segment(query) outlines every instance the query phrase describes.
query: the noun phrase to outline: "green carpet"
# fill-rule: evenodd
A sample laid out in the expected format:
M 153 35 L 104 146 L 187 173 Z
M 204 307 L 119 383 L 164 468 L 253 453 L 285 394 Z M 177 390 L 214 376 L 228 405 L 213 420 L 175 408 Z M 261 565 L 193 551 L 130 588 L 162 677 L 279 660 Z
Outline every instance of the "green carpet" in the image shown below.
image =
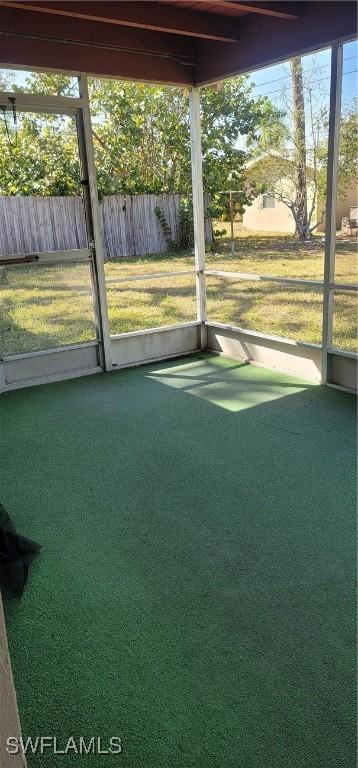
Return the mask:
M 122 737 L 123 753 L 115 756 L 28 756 L 29 767 L 64 768 L 71 766 L 145 768 L 351 768 L 355 763 L 354 739 L 355 545 L 355 410 L 352 396 L 223 358 L 206 355 L 105 375 L 101 375 L 4 394 L 0 407 L 3 466 L 0 499 L 21 532 L 44 545 L 41 556 L 33 566 L 23 599 L 6 601 L 9 641 L 24 736 L 55 735 L 65 744 L 70 736 L 101 736 L 104 749 L 111 735 Z

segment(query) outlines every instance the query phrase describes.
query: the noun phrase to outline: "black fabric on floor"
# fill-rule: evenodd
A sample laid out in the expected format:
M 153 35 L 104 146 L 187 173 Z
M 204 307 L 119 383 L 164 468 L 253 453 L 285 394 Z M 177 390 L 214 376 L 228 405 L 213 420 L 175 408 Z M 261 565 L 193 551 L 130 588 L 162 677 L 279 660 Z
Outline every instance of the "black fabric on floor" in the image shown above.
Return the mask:
M 10 517 L 0 503 L 0 586 L 15 596 L 21 596 L 28 577 L 29 566 L 40 550 L 40 545 L 17 533 Z

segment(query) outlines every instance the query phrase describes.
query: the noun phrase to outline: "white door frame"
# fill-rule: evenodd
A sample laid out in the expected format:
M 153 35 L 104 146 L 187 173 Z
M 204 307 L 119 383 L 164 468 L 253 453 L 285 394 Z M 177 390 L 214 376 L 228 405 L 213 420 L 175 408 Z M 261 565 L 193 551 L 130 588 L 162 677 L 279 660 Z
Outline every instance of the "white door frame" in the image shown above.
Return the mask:
M 80 74 L 79 79 L 80 98 L 58 96 L 36 95 L 18 92 L 0 92 L 0 103 L 6 105 L 11 114 L 15 98 L 16 111 L 65 115 L 75 117 L 80 165 L 80 174 L 85 212 L 88 241 L 88 248 L 64 251 L 44 252 L 29 254 L 0 254 L 0 263 L 10 263 L 16 265 L 21 269 L 21 264 L 31 263 L 44 264 L 68 262 L 88 262 L 91 272 L 91 279 L 96 331 L 96 341 L 79 343 L 15 355 L 5 355 L 0 363 L 0 390 L 11 389 L 33 383 L 50 381 L 101 370 L 112 370 L 112 362 L 107 301 L 106 296 L 101 224 L 95 169 L 87 81 L 86 75 Z

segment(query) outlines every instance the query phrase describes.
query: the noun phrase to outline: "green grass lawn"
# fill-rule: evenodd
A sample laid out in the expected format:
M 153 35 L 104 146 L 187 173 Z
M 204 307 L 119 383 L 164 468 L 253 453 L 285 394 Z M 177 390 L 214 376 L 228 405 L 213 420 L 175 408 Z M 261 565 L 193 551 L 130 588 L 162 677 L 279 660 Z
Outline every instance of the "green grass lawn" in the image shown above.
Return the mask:
M 83 264 L 48 266 L 5 267 L 0 270 L 0 347 L 3 354 L 18 353 L 95 339 L 89 269 Z M 269 282 L 246 281 L 207 277 L 207 312 L 209 320 L 230 324 L 265 333 L 313 343 L 321 343 L 322 295 L 320 291 L 304 286 L 295 287 L 276 285 Z M 111 335 L 190 321 L 196 318 L 195 276 L 166 277 L 107 284 Z M 303 244 L 286 235 L 249 234 L 239 230 L 235 243 L 235 253 L 231 254 L 231 242 L 227 239 L 220 240 L 207 255 L 207 265 L 209 269 L 319 280 L 323 280 L 324 243 L 320 237 L 309 244 Z M 177 254 L 161 254 L 106 263 L 106 279 L 195 268 L 192 252 Z M 356 300 L 353 294 L 337 294 L 335 300 L 334 345 L 345 350 L 354 350 L 356 333 Z M 357 283 L 356 244 L 353 238 L 337 238 L 336 282 Z

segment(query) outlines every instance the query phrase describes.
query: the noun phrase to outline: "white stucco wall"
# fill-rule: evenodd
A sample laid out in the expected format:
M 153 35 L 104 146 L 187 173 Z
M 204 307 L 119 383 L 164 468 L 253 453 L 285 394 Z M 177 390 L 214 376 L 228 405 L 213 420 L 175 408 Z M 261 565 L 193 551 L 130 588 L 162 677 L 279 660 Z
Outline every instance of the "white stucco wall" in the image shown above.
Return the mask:
M 288 207 L 276 197 L 274 207 L 263 207 L 263 196 L 261 193 L 246 210 L 243 216 L 243 224 L 247 229 L 252 230 L 270 232 L 278 232 L 294 234 L 296 230 L 294 219 Z M 280 195 L 285 195 L 289 199 L 295 199 L 295 191 L 292 187 L 292 181 L 284 177 L 277 180 L 275 187 Z M 312 204 L 314 189 L 312 184 L 308 181 L 307 188 L 307 196 L 308 210 L 310 210 Z M 313 224 L 316 220 L 316 210 L 312 219 Z
M 358 207 L 358 191 L 357 187 L 353 182 L 351 187 L 347 189 L 346 193 L 339 196 L 337 202 L 337 228 L 340 229 L 341 225 L 341 221 L 343 217 L 348 217 L 350 212 L 350 207 Z
M 295 225 L 293 217 L 288 207 L 276 199 L 274 208 L 266 208 L 262 207 L 262 195 L 259 195 L 247 209 L 243 215 L 243 226 L 250 230 L 272 232 L 295 233 Z
M 288 207 L 276 198 L 274 208 L 263 207 L 263 195 L 259 194 L 244 213 L 242 221 L 244 227 L 252 231 L 277 232 L 295 234 L 295 225 L 293 217 Z M 358 188 L 354 180 L 347 186 L 346 193 L 338 195 L 337 204 L 337 229 L 340 229 L 342 217 L 349 216 L 349 207 L 358 206 Z M 285 194 L 290 199 L 294 199 L 295 195 L 292 180 L 289 175 L 283 174 L 278 166 L 277 173 L 277 180 L 274 186 L 280 195 Z M 311 207 L 314 189 L 313 183 L 308 181 L 307 186 L 308 210 Z M 317 226 L 317 232 L 325 231 L 325 224 L 324 220 Z M 317 220 L 317 207 L 311 220 L 313 225 Z M 318 218 L 321 218 L 322 204 L 318 204 Z

